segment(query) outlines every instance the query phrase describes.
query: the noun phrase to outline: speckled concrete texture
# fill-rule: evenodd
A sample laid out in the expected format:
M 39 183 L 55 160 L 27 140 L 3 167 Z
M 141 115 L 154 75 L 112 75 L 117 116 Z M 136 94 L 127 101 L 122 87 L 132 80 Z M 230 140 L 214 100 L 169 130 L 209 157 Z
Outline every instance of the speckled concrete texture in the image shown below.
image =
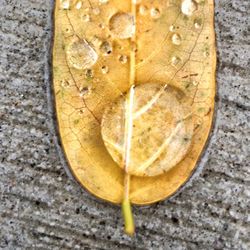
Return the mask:
M 53 139 L 55 135 L 51 129 L 51 122 L 48 110 L 46 79 L 49 73 L 46 67 L 49 58 L 47 53 L 51 43 L 51 16 L 52 4 L 50 0 L 0 0 L 0 228 L 0 249 L 151 249 L 200 249 L 233 249 L 237 250 L 250 249 L 249 221 L 250 171 L 249 164 L 250 80 L 250 0 L 216 0 L 216 26 L 218 53 L 218 69 L 217 80 L 218 86 L 217 109 L 217 118 L 213 135 L 199 169 L 188 186 L 171 199 L 146 208 L 138 208 L 134 210 L 137 227 L 136 237 L 131 239 L 123 234 L 120 208 L 97 200 L 88 194 L 67 176 L 61 162 Z

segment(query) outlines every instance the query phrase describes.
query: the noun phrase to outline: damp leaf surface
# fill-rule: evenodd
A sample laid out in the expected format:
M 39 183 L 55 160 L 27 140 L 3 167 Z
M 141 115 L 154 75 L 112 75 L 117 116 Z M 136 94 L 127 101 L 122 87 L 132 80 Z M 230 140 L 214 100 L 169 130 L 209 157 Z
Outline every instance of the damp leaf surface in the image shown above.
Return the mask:
M 215 82 L 215 65 L 216 61 L 214 27 L 214 4 L 212 0 L 144 0 L 138 1 L 116 0 L 90 0 L 86 1 L 74 0 L 55 0 L 55 22 L 53 56 L 53 83 L 58 127 L 63 148 L 71 171 L 80 184 L 96 196 L 114 203 L 122 203 L 124 195 L 124 176 L 126 172 L 130 177 L 129 197 L 133 204 L 149 204 L 166 198 L 173 194 L 186 182 L 193 172 L 207 140 L 211 128 L 214 110 Z M 127 154 L 129 162 L 124 165 L 124 158 Z

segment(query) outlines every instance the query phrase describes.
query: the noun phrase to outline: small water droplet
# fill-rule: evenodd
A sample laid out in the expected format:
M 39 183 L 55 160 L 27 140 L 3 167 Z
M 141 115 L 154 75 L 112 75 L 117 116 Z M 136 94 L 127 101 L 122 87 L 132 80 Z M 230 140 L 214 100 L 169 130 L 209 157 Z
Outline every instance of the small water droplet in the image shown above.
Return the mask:
M 92 69 L 86 69 L 84 73 L 85 73 L 85 77 L 86 79 L 90 79 L 94 77 L 94 73 Z
M 82 1 L 77 1 L 76 6 L 75 4 L 75 8 L 79 10 L 80 8 L 81 10 L 82 5 Z
M 62 87 L 65 88 L 69 87 L 70 86 L 69 81 L 65 80 L 63 80 L 60 82 Z
M 102 68 L 101 69 L 103 74 L 107 74 L 109 72 L 109 68 L 106 66 L 102 66 Z
M 104 41 L 100 46 L 100 50 L 102 54 L 106 55 L 110 55 L 111 54 L 113 50 L 112 45 L 110 42 L 106 41 Z
M 194 26 L 196 29 L 200 29 L 202 25 L 202 23 L 201 19 L 195 19 L 194 22 Z
M 184 0 L 182 1 L 181 10 L 183 14 L 188 16 L 192 16 L 194 12 L 198 9 L 198 5 L 196 1 L 192 0 Z
M 170 31 L 173 32 L 175 31 L 176 27 L 173 25 L 172 24 L 169 28 Z
M 101 29 L 105 29 L 105 24 L 101 23 L 100 22 L 99 26 Z
M 100 9 L 98 8 L 93 8 L 92 10 L 94 15 L 99 15 L 100 13 Z
M 60 8 L 66 10 L 68 10 L 70 7 L 70 0 L 61 0 L 60 3 Z
M 203 53 L 204 57 L 209 57 L 210 54 L 209 51 L 206 51 Z
M 85 13 L 86 14 L 83 14 L 81 18 L 83 22 L 89 22 L 90 20 L 90 16 L 89 15 Z
M 67 59 L 70 64 L 77 69 L 81 70 L 84 69 L 91 67 L 95 64 L 98 58 L 98 56 L 94 49 L 92 48 L 86 40 L 82 39 L 74 39 L 69 45 L 66 52 L 67 54 Z
M 141 0 L 133 0 L 133 4 L 137 4 L 141 3 Z
M 176 33 L 173 34 L 171 39 L 173 44 L 178 45 L 180 45 L 182 41 L 182 39 L 180 35 Z
M 107 4 L 109 1 L 110 0 L 99 0 L 99 4 Z
M 179 57 L 175 56 L 174 55 L 171 59 L 171 63 L 173 66 L 177 66 L 181 61 L 181 59 Z
M 121 55 L 119 56 L 119 60 L 122 64 L 126 64 L 128 60 L 128 57 L 125 55 Z
M 100 47 L 102 43 L 102 41 L 99 37 L 95 35 L 95 36 L 92 37 L 91 42 L 95 47 Z
M 150 14 L 153 19 L 158 19 L 161 15 L 160 10 L 157 8 L 153 8 L 150 10 Z
M 85 97 L 86 95 L 91 93 L 91 88 L 89 87 L 84 87 L 80 89 L 79 96 L 81 97 Z
M 110 31 L 112 32 L 115 37 L 122 39 L 126 39 L 132 37 L 135 31 L 134 16 L 129 13 L 117 13 L 111 17 L 109 24 Z
M 142 15 L 146 15 L 148 10 L 146 6 L 142 5 L 140 5 L 139 8 L 139 13 Z

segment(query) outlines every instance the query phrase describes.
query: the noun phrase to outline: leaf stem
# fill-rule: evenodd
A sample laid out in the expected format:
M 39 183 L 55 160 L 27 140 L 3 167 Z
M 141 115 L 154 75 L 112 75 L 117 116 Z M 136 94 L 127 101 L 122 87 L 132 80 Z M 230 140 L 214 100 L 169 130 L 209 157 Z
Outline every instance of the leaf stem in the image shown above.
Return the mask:
M 131 143 L 133 126 L 133 116 L 134 90 L 135 79 L 136 49 L 135 45 L 136 39 L 136 4 L 134 0 L 131 0 L 131 14 L 133 15 L 134 21 L 133 26 L 134 24 L 134 32 L 130 40 L 131 44 L 130 59 L 130 67 L 129 88 L 129 92 L 127 96 L 126 102 L 125 123 L 124 151 L 124 155 L 123 158 L 125 175 L 124 178 L 124 195 L 122 203 L 122 210 L 124 219 L 125 227 L 125 231 L 128 235 L 133 236 L 135 229 L 134 222 L 131 205 L 130 198 L 130 185 L 131 177 L 128 171 L 130 156 Z

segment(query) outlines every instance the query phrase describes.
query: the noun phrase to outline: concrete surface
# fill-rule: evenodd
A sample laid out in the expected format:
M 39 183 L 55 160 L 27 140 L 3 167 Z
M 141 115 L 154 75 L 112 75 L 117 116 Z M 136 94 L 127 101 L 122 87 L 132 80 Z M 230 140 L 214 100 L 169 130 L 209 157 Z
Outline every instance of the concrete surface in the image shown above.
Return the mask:
M 147 208 L 135 208 L 135 216 L 137 227 L 137 235 L 133 240 L 123 234 L 119 208 L 97 200 L 84 191 L 66 175 L 53 141 L 54 135 L 50 128 L 51 121 L 48 113 L 45 74 L 48 57 L 46 53 L 49 47 L 51 32 L 51 0 L 0 0 L 0 216 L 0 249 L 165 249 L 250 249 L 249 222 L 250 171 L 249 167 L 250 77 L 249 71 L 250 63 L 250 0 L 216 0 L 216 26 L 218 50 L 218 71 L 217 80 L 219 88 L 217 101 L 218 105 L 217 119 L 214 132 L 202 163 L 203 167 L 194 177 L 192 182 L 176 196 L 168 200 Z

